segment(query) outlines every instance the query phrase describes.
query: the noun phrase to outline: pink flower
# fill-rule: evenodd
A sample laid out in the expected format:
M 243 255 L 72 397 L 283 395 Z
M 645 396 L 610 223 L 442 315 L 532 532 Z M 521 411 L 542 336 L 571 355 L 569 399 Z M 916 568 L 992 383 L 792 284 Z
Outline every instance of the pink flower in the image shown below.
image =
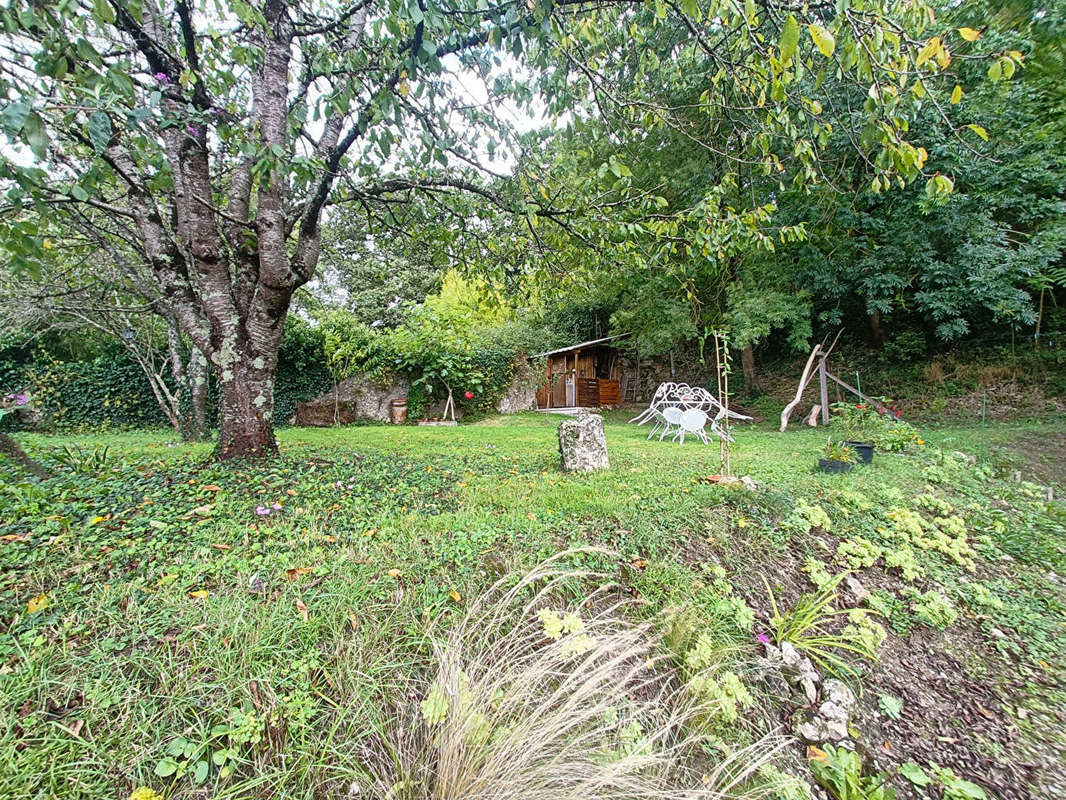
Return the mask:
M 269 509 L 259 504 L 256 509 L 256 514 L 260 516 L 265 516 L 271 513 Z
M 270 507 L 274 510 L 278 511 L 282 510 L 283 506 L 279 503 L 276 502 Z
M 474 393 L 468 390 L 464 393 L 464 397 L 468 400 L 475 398 L 474 397 Z
M 769 635 L 761 631 L 756 637 L 759 642 L 763 644 L 769 644 L 771 642 Z

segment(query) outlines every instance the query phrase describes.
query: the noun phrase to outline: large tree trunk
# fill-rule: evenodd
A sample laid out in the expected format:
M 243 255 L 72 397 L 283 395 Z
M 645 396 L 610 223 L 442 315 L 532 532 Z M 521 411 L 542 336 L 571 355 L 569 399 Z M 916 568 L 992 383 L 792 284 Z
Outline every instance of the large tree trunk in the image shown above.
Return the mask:
M 872 344 L 877 349 L 882 349 L 885 342 L 885 335 L 882 323 L 882 315 L 880 310 L 876 310 L 869 314 L 869 320 Z
M 275 356 L 268 361 L 262 357 L 248 358 L 239 357 L 229 366 L 222 371 L 220 382 L 220 424 L 218 456 L 222 459 L 274 456 L 279 452 L 273 428 L 274 399 L 273 394 L 276 352 Z
M 741 359 L 742 369 L 746 387 L 749 392 L 756 392 L 759 388 L 754 356 L 753 345 L 749 344 L 741 352 Z

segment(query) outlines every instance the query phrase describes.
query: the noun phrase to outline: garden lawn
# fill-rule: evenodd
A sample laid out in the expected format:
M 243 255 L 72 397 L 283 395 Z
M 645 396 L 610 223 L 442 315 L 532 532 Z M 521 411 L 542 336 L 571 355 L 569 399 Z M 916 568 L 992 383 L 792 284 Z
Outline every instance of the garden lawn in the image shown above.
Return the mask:
M 790 720 L 802 702 L 762 685 L 760 632 L 772 632 L 768 586 L 783 609 L 814 589 L 812 577 L 851 569 L 858 581 L 839 600 L 876 609 L 888 634 L 875 664 L 855 659 L 864 690 L 852 734 L 873 768 L 884 771 L 903 796 L 937 796 L 942 788 L 919 789 L 898 771 L 906 762 L 947 767 L 998 797 L 1066 796 L 1060 768 L 1066 753 L 1066 588 L 1066 510 L 1040 486 L 1012 479 L 1024 462 L 1008 448 L 1013 441 L 1063 441 L 1065 427 L 1004 426 L 926 430 L 910 453 L 878 453 L 872 466 L 837 476 L 812 471 L 825 431 L 740 428 L 733 456 L 734 471 L 759 481 L 758 491 L 722 488 L 703 479 L 719 470 L 717 445 L 659 443 L 619 414 L 608 414 L 609 472 L 572 476 L 559 472 L 554 416 L 523 414 L 446 428 L 378 426 L 282 430 L 280 461 L 242 466 L 212 464 L 210 445 L 178 445 L 163 431 L 68 437 L 21 436 L 24 447 L 59 474 L 45 484 L 6 475 L 0 491 L 0 798 L 127 797 L 135 787 L 150 786 L 168 797 L 340 797 L 367 778 L 362 743 L 388 715 L 389 687 L 417 662 L 428 622 L 458 612 L 491 583 L 567 548 L 601 547 L 613 553 L 576 553 L 565 562 L 610 573 L 648 618 L 670 608 L 687 608 L 689 624 L 731 647 L 756 699 L 738 733 L 723 732 L 724 747 Z M 792 771 L 807 779 L 799 744 L 788 751 Z M 1061 481 L 1066 466 L 1043 463 L 1040 475 Z

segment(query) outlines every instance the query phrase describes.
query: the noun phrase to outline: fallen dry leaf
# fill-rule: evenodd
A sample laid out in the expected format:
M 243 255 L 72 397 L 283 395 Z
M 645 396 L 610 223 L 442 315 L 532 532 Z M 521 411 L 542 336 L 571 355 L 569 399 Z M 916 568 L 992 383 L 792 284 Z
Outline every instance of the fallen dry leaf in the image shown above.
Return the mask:
M 357 630 L 360 624 L 360 619 L 350 607 L 347 611 L 348 619 L 353 631 Z
M 455 602 L 459 603 L 462 599 L 461 593 L 453 589 L 448 592 L 449 597 Z
M 300 598 L 296 598 L 295 603 L 297 609 L 302 617 L 304 622 L 309 622 L 309 616 L 307 607 L 304 603 Z
M 644 559 L 636 558 L 630 562 L 632 566 L 639 570 L 642 570 L 646 568 L 648 562 Z
M 212 484 L 208 484 L 201 487 L 202 492 L 203 491 L 216 492 L 221 490 L 220 486 Z
M 824 762 L 828 762 L 828 756 L 825 751 L 813 745 L 809 745 L 806 753 L 809 760 Z
M 390 577 L 395 578 L 399 578 L 401 575 L 401 571 L 396 568 L 392 568 L 385 573 Z
M 310 573 L 313 570 L 310 568 L 290 568 L 286 570 L 286 576 L 290 581 L 294 581 L 299 576 Z
M 36 613 L 43 610 L 49 606 L 49 600 L 47 594 L 43 593 L 29 600 L 26 607 L 28 613 Z
M 232 545 L 220 543 L 212 543 L 210 546 L 217 549 L 221 551 L 229 551 L 233 549 Z
M 201 589 L 194 591 L 188 593 L 189 598 L 194 599 L 203 599 L 209 596 L 209 591 Z

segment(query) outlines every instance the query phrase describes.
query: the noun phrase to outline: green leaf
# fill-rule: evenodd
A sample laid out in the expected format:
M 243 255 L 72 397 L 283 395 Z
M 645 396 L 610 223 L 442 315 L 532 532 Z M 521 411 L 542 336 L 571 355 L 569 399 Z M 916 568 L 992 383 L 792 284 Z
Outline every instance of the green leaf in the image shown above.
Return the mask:
M 193 778 L 194 783 L 198 784 L 202 784 L 207 780 L 210 764 L 206 759 L 197 762 L 194 773 Z
M 797 50 L 799 39 L 799 28 L 798 23 L 794 15 L 791 12 L 786 19 L 783 27 L 779 45 L 782 64 L 788 64 L 794 56 Z
M 44 128 L 43 122 L 36 112 L 31 112 L 27 117 L 23 127 L 23 131 L 26 141 L 34 155 L 38 158 L 43 160 L 47 157 L 48 138 Z
M 3 127 L 8 134 L 13 136 L 20 133 L 31 110 L 29 104 L 22 102 L 14 102 L 7 105 L 0 116 Z
M 105 0 L 93 0 L 93 14 L 96 19 L 106 24 L 114 23 L 116 18 L 115 12 L 110 3 Z
M 112 134 L 112 125 L 109 117 L 104 111 L 95 111 L 89 117 L 87 123 L 88 135 L 94 149 L 98 154 L 104 152 L 109 144 Z
M 998 82 L 1002 76 L 1002 67 L 1001 62 L 997 59 L 989 68 L 987 74 L 989 79 L 994 82 Z
M 89 199 L 88 193 L 82 186 L 75 184 L 70 191 L 71 196 L 83 203 Z
M 982 140 L 987 141 L 989 140 L 989 136 L 984 128 L 976 124 L 970 124 L 966 126 L 979 136 Z
M 164 758 L 156 764 L 154 771 L 157 776 L 163 778 L 168 777 L 176 772 L 179 765 L 174 759 L 168 758 Z
M 832 33 L 822 26 L 813 23 L 808 26 L 811 37 L 820 52 L 826 57 L 831 57 L 835 49 L 835 38 Z
M 922 767 L 913 762 L 906 762 L 900 766 L 899 771 L 901 775 L 917 786 L 924 787 L 930 784 L 932 780 Z
M 951 782 L 949 787 L 952 797 L 958 797 L 967 798 L 970 800 L 987 800 L 987 796 L 984 790 L 978 785 L 972 782 L 961 779 L 956 779 Z

